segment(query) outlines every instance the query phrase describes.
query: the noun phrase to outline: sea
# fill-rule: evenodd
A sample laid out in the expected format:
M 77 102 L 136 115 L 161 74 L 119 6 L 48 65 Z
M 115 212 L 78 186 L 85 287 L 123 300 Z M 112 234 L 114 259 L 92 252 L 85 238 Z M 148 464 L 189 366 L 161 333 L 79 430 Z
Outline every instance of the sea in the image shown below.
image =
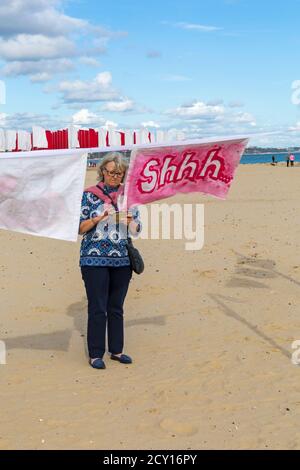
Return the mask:
M 273 154 L 275 157 L 275 161 L 280 162 L 286 162 L 286 158 L 288 154 L 287 152 L 285 153 L 272 153 L 250 154 L 243 154 L 243 155 L 240 162 L 242 164 L 249 164 L 266 163 L 270 163 L 272 162 L 272 158 Z M 300 152 L 292 152 L 295 157 L 295 162 L 300 161 Z

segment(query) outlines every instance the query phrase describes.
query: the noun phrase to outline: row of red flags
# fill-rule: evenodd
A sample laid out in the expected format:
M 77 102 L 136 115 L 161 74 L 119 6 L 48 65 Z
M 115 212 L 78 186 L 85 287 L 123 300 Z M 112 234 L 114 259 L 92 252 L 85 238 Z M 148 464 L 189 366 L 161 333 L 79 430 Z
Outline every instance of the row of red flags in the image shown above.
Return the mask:
M 22 131 L 2 131 L 3 137 L 3 142 L 0 146 L 0 151 L 8 150 L 15 152 L 25 150 L 60 149 L 77 148 L 89 148 L 106 147 L 132 145 L 143 143 L 151 143 L 158 142 L 153 133 L 144 130 L 140 131 L 125 132 L 112 130 L 99 130 L 90 128 L 77 130 L 71 129 L 65 129 L 53 131 L 44 129 L 40 127 L 35 127 L 31 133 Z M 26 146 L 24 149 L 24 135 L 25 134 Z M 11 143 L 5 145 L 5 140 Z

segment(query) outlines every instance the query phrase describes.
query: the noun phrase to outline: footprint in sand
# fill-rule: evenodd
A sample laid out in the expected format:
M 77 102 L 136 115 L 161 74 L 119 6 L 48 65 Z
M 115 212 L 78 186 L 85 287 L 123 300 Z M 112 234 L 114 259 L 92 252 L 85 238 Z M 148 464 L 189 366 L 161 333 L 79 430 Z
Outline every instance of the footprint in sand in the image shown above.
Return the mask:
M 195 426 L 188 423 L 183 422 L 179 422 L 172 419 L 165 419 L 160 422 L 160 428 L 161 428 L 165 431 L 171 432 L 177 434 L 186 436 L 190 436 L 195 434 L 198 432 L 198 428 Z
M 193 273 L 198 273 L 199 276 L 207 278 L 212 278 L 216 277 L 216 273 L 217 274 L 215 270 L 211 270 L 201 271 L 197 269 L 195 269 L 194 268 Z
M 262 288 L 267 289 L 268 287 L 266 284 L 245 278 L 232 278 L 228 283 L 227 281 L 226 287 L 231 287 L 256 288 Z
M 46 425 L 50 427 L 64 427 L 68 424 L 67 421 L 63 420 L 55 419 L 50 419 L 46 421 Z
M 33 308 L 33 312 L 36 313 L 53 313 L 54 311 L 55 310 L 48 307 L 42 306 L 37 306 Z
M 199 313 L 205 316 L 214 315 L 218 315 L 220 313 L 220 309 L 216 307 L 201 307 Z
M 151 414 L 159 413 L 161 411 L 157 408 L 150 408 L 152 409 L 148 409 L 147 412 Z
M 165 287 L 161 286 L 149 286 L 146 291 L 152 294 L 159 294 L 163 292 L 164 290 L 165 292 Z

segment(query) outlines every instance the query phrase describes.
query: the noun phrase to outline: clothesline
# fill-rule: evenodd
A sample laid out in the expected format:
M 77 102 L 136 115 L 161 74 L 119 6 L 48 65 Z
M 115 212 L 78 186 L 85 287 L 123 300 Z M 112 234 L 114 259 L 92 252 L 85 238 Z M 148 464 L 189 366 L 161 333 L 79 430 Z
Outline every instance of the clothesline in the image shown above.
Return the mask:
M 86 174 L 87 154 L 103 152 L 103 147 L 81 149 L 50 149 L 22 152 L 4 152 L 0 158 L 0 228 L 35 235 L 77 242 L 80 207 Z M 123 199 L 129 208 L 136 204 L 143 205 L 173 196 L 179 192 L 185 193 L 200 192 L 224 199 L 230 187 L 241 156 L 248 141 L 247 137 L 217 137 L 160 144 L 145 144 L 133 146 L 125 146 L 126 150 L 134 149 L 131 156 Z M 123 147 L 111 146 L 109 151 L 118 151 Z
M 161 130 L 151 131 L 146 129 L 138 130 L 121 130 L 98 128 L 81 128 L 77 126 L 71 125 L 66 128 L 54 131 L 45 129 L 39 126 L 32 126 L 32 132 L 21 130 L 8 130 L 0 129 L 0 152 L 8 152 L 31 151 L 47 149 L 52 150 L 58 149 L 87 148 L 99 148 L 118 147 L 145 144 L 157 144 L 184 140 L 185 136 L 183 132 L 174 130 L 166 131 Z

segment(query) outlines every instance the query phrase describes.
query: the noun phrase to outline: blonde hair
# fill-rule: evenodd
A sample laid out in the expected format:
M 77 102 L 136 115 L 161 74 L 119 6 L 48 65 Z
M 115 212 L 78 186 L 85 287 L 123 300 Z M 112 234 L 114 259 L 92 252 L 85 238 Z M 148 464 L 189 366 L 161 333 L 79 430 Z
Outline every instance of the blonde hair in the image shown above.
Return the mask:
M 104 181 L 103 170 L 105 168 L 106 164 L 110 162 L 114 162 L 116 167 L 116 170 L 123 173 L 124 171 L 124 177 L 123 175 L 122 182 L 123 182 L 125 178 L 127 169 L 128 169 L 128 164 L 121 153 L 117 152 L 109 152 L 98 165 L 97 168 L 97 175 L 98 173 L 97 180 L 100 182 Z

